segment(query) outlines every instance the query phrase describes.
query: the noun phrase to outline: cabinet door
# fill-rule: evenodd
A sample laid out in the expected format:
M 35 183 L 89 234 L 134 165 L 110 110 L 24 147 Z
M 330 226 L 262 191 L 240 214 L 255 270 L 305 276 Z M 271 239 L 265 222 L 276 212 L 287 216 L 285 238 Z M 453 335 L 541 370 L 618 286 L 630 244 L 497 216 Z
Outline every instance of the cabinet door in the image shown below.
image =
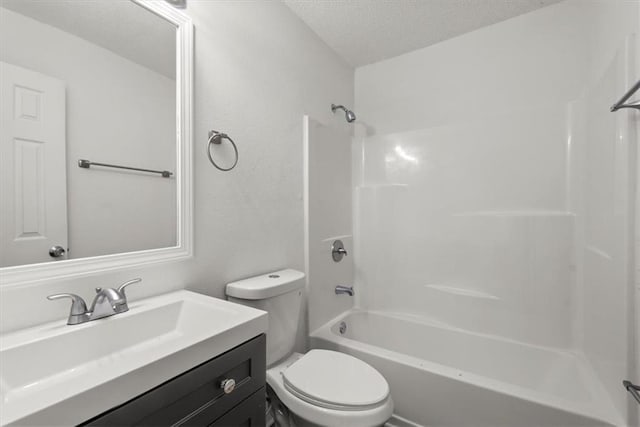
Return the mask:
M 265 389 L 263 388 L 245 400 L 233 409 L 212 423 L 209 427 L 260 427 L 265 426 L 266 420 L 265 414 L 266 402 Z

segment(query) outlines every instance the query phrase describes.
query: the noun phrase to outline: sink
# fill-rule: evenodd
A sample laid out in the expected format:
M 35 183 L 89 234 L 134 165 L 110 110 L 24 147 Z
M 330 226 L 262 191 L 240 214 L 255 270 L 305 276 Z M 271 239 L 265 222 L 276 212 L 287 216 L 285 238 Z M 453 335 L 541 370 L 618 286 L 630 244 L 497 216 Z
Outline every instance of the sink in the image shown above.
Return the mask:
M 187 291 L 179 291 L 130 303 L 128 312 L 70 327 L 62 320 L 0 336 L 0 424 L 25 424 L 74 425 L 87 420 L 144 392 L 266 331 L 268 313 L 245 306 Z

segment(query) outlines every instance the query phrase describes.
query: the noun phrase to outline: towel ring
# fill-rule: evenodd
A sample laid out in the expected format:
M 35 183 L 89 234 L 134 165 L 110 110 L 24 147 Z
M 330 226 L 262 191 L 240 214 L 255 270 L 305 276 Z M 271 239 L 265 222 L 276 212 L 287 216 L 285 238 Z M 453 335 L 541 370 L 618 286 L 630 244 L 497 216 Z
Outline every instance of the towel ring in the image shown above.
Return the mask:
M 237 165 L 239 157 L 238 152 L 237 146 L 234 142 L 227 134 L 213 130 L 209 130 L 209 135 L 207 149 L 208 158 L 213 165 L 215 167 L 221 171 L 230 171 Z M 221 144 L 223 139 L 227 140 L 231 143 L 235 153 L 235 160 L 233 164 L 228 168 L 224 168 L 219 166 L 214 160 L 211 154 L 211 145 L 214 144 L 218 145 Z

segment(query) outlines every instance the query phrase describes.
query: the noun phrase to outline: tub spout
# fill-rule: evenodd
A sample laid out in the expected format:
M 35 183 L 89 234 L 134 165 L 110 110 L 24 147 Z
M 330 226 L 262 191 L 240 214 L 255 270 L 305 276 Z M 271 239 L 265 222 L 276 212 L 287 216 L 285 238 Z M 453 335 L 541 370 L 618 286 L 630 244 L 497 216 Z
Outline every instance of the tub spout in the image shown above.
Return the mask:
M 354 291 L 353 286 L 351 286 L 337 285 L 335 289 L 335 294 L 337 295 L 342 294 L 346 294 L 350 296 L 354 296 Z

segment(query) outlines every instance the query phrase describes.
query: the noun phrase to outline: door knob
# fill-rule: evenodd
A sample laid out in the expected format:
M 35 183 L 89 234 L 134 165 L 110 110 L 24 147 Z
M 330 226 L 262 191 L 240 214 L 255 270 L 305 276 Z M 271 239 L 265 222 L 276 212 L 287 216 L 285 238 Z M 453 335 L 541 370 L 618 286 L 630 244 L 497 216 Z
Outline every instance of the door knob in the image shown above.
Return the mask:
M 66 252 L 66 251 L 62 246 L 56 245 L 52 246 L 49 250 L 49 255 L 54 258 L 58 258 L 64 256 Z

